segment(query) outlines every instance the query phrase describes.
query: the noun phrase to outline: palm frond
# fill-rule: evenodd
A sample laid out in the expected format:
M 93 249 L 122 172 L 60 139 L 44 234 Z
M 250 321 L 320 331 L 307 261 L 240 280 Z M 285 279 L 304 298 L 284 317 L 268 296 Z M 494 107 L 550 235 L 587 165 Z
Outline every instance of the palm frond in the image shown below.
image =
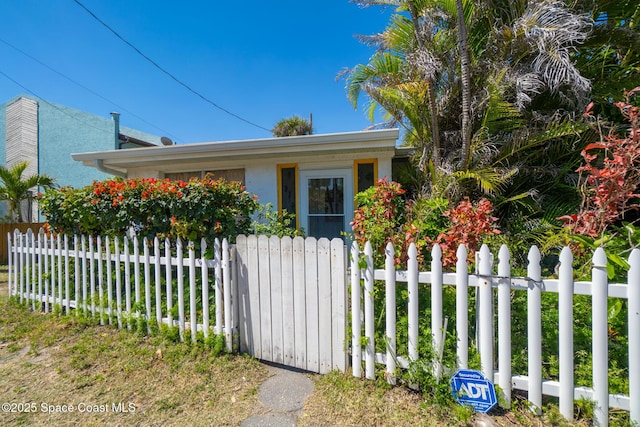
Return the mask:
M 457 181 L 468 180 L 472 180 L 485 195 L 494 195 L 502 189 L 508 180 L 516 174 L 518 170 L 501 170 L 494 168 L 483 168 L 485 169 L 463 170 L 455 171 L 452 175 Z

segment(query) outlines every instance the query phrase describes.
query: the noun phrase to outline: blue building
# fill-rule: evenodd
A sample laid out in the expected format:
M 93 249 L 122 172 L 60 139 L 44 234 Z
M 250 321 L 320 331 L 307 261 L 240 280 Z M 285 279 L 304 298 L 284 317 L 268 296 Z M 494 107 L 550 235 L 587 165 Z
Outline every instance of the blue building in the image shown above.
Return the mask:
M 91 184 L 95 180 L 103 180 L 112 174 L 98 164 L 93 168 L 88 168 L 72 159 L 71 153 L 111 150 L 162 145 L 160 137 L 125 127 L 119 126 L 119 113 L 111 113 L 111 117 L 102 117 L 54 103 L 30 95 L 20 95 L 0 105 L 0 154 L 0 164 L 9 167 L 21 161 L 29 161 L 29 166 L 24 175 L 45 174 L 55 177 L 57 185 L 79 187 Z M 36 219 L 37 211 L 33 208 L 22 209 L 26 220 Z M 4 215 L 5 207 L 1 206 L 0 216 Z M 163 138 L 164 143 L 169 140 Z

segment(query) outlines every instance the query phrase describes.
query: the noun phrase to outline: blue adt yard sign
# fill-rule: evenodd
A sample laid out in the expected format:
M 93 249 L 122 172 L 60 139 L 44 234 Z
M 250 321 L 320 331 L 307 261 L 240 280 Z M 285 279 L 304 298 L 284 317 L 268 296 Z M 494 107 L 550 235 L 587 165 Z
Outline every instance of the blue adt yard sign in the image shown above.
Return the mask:
M 496 405 L 497 399 L 494 385 L 479 371 L 467 370 L 458 370 L 451 380 L 451 384 L 453 396 L 460 404 L 472 406 L 476 412 L 487 412 Z

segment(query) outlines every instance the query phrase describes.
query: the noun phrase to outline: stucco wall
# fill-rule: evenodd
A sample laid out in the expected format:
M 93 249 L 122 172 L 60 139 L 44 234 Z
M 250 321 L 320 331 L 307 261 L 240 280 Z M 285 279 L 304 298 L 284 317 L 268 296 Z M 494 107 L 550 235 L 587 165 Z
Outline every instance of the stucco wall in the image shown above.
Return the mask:
M 275 164 L 267 163 L 266 165 L 264 162 L 259 164 L 252 164 L 245 169 L 245 186 L 248 191 L 259 196 L 258 201 L 263 204 L 272 203 L 275 208 L 277 208 L 278 199 L 277 194 L 276 168 Z
M 6 105 L 21 97 L 34 100 L 38 103 L 38 173 L 48 174 L 54 177 L 58 185 L 62 186 L 69 185 L 75 187 L 79 187 L 91 184 L 95 180 L 101 180 L 112 176 L 85 166 L 71 158 L 71 153 L 110 150 L 115 149 L 115 131 L 113 119 L 109 115 L 99 116 L 27 95 L 21 95 L 3 104 L 0 104 L 0 154 L 0 164 L 5 165 L 6 139 Z M 120 126 L 120 133 L 153 143 L 160 144 L 160 137 L 122 126 Z
M 114 148 L 114 132 L 113 121 L 109 118 L 105 118 L 86 113 L 63 106 L 40 101 L 39 144 L 40 173 L 44 173 L 55 177 L 58 185 L 69 185 L 75 187 L 79 187 L 91 184 L 92 180 L 100 180 L 110 176 L 92 168 L 87 168 L 72 159 L 70 154 L 79 151 L 94 151 Z

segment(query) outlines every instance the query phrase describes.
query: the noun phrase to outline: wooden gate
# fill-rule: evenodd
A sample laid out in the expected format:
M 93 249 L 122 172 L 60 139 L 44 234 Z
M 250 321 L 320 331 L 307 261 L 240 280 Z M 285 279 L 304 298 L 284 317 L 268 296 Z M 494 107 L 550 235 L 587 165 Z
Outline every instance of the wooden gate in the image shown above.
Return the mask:
M 345 371 L 347 367 L 347 357 L 345 346 L 347 319 L 347 285 L 346 252 L 342 239 L 327 239 L 254 236 L 238 236 L 236 244 L 235 263 L 237 267 L 237 304 L 240 350 L 260 359 L 319 373 L 326 373 L 335 369 Z

